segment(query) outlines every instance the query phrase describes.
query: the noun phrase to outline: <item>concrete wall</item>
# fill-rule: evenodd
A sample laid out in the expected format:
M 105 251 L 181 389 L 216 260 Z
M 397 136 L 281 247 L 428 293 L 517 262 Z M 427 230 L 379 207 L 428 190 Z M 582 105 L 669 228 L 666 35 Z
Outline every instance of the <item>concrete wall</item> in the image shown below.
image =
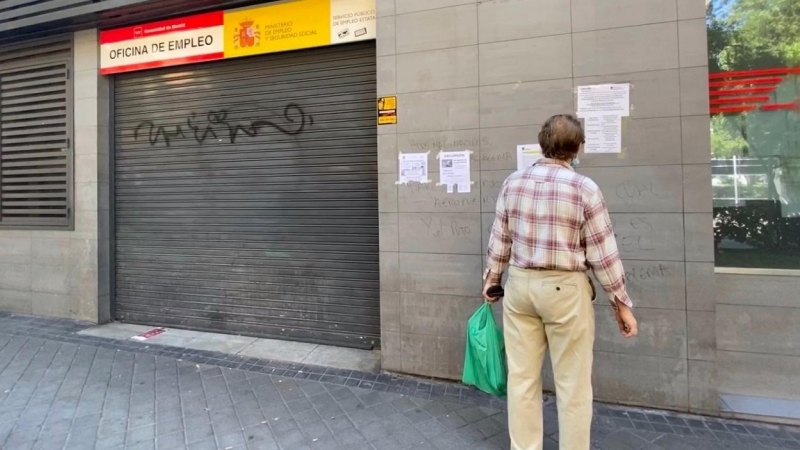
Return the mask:
M 800 304 L 797 293 L 799 284 L 796 276 L 719 275 L 715 276 L 718 299 L 717 304 L 716 331 L 719 372 L 719 390 L 721 394 L 731 394 L 751 397 L 772 398 L 800 401 L 800 348 L 797 344 L 799 334 L 797 325 L 800 320 Z M 795 409 L 800 403 L 794 403 Z
M 77 319 L 95 322 L 107 321 L 110 317 L 109 304 L 109 188 L 108 83 L 98 75 L 99 49 L 96 30 L 76 33 L 74 37 L 74 67 L 72 79 L 74 91 L 74 231 L 32 231 L 0 230 L 0 311 Z
M 485 249 L 499 185 L 514 169 L 516 144 L 535 143 L 540 124 L 552 114 L 574 111 L 574 86 L 610 82 L 632 82 L 633 113 L 623 124 L 623 152 L 618 155 L 581 155 L 581 171 L 598 182 L 605 193 L 615 224 L 640 325 L 640 338 L 626 342 L 618 336 L 609 307 L 598 305 L 595 380 L 597 398 L 618 402 L 712 413 L 718 410 L 715 387 L 715 312 L 706 46 L 705 0 L 396 0 L 378 0 L 378 95 L 398 95 L 398 125 L 379 127 L 383 359 L 384 369 L 445 378 L 460 378 L 466 320 L 478 304 Z M 430 164 L 436 166 L 435 154 L 444 149 L 473 149 L 473 191 L 469 194 L 446 194 L 445 188 L 432 185 L 396 186 L 398 152 L 431 152 Z

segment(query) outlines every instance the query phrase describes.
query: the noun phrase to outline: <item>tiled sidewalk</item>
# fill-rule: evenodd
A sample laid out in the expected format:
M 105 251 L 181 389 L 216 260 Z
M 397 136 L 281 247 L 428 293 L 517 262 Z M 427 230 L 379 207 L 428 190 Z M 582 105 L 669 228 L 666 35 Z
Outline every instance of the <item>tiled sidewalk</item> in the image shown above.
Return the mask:
M 504 403 L 461 386 L 402 377 L 287 364 L 170 347 L 153 347 L 143 343 L 95 338 L 74 334 L 86 327 L 74 322 L 0 314 L 0 449 L 184 449 L 371 449 L 509 449 Z M 800 449 L 800 429 L 717 420 L 684 415 L 597 405 L 592 440 L 597 449 Z M 546 449 L 557 449 L 558 431 L 554 402 L 549 398 L 545 409 Z

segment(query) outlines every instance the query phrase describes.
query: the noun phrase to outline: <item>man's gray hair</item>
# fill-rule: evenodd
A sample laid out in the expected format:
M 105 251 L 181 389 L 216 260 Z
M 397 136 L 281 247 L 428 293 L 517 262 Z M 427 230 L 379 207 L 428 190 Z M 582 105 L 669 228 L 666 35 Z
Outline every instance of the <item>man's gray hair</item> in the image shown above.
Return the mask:
M 583 129 L 579 120 L 571 115 L 562 114 L 553 116 L 548 119 L 542 127 L 538 137 L 544 157 L 566 161 L 570 160 L 576 157 L 581 145 L 585 142 L 585 137 Z

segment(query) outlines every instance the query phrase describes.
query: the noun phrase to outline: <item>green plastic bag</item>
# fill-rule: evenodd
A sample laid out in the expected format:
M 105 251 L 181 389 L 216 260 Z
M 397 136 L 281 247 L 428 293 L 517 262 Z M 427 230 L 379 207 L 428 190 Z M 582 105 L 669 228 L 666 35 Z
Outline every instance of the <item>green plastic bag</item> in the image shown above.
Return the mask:
M 502 331 L 498 327 L 495 321 L 490 303 L 484 303 L 473 315 L 468 321 L 465 357 L 462 379 L 463 384 L 474 386 L 487 393 L 501 397 L 506 395 L 507 379 L 505 360 L 505 349 Z

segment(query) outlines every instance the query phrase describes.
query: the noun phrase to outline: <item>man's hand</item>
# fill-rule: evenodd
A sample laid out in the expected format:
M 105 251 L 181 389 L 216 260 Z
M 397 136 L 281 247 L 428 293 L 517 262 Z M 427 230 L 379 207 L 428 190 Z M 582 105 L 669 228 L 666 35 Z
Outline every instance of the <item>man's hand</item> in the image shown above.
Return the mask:
M 495 303 L 500 300 L 500 297 L 491 297 L 488 292 L 491 287 L 500 285 L 492 279 L 491 275 L 485 280 L 482 294 L 485 301 L 491 303 Z
M 626 305 L 616 301 L 613 306 L 615 313 L 615 317 L 619 327 L 620 332 L 624 338 L 630 338 L 635 337 L 638 333 L 638 324 L 631 309 Z

